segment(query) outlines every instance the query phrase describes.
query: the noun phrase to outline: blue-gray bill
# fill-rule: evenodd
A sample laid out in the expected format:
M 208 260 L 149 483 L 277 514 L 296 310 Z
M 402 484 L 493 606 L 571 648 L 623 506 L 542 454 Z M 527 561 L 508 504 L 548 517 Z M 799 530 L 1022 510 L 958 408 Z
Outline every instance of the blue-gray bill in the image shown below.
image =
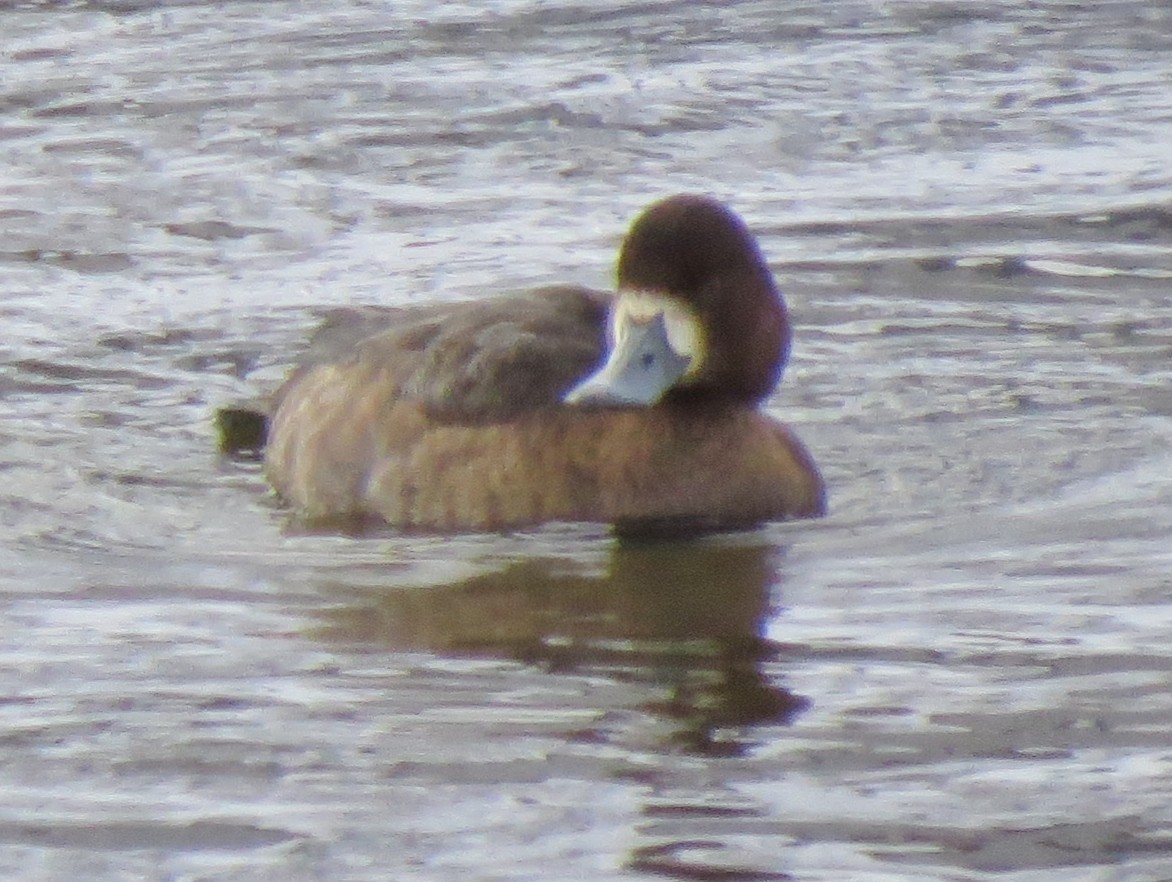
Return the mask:
M 613 345 L 603 366 L 572 388 L 563 398 L 566 403 L 576 405 L 650 406 L 656 403 L 687 371 L 692 359 L 675 351 L 670 345 L 664 315 L 658 314 L 646 320 L 626 322 L 625 331 Z

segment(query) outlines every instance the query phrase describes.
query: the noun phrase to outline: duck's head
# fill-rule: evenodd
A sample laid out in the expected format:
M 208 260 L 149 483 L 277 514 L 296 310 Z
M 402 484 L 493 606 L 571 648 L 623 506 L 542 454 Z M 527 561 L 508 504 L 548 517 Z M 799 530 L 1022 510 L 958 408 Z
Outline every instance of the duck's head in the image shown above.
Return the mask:
M 719 202 L 703 196 L 677 195 L 653 204 L 635 220 L 623 244 L 619 258 L 617 294 L 610 311 L 607 355 L 601 366 L 565 393 L 566 403 L 611 406 L 650 406 L 662 400 L 703 399 L 754 404 L 767 396 L 778 382 L 788 353 L 790 333 L 785 306 L 754 238 L 740 218 Z

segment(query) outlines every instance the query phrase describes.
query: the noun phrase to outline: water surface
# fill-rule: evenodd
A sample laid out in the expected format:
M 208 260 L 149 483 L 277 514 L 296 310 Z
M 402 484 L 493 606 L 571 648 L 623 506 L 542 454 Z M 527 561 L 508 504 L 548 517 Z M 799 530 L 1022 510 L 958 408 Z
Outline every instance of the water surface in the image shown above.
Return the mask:
M 0 416 L 4 555 L 0 555 L 0 869 L 9 879 L 319 879 L 1157 880 L 1172 878 L 1172 451 L 1172 13 L 1159 3 L 1115 2 L 555 3 L 122 2 L 5 4 L 0 21 Z M 830 517 L 687 544 L 621 544 L 599 526 L 556 526 L 520 534 L 439 538 L 305 534 L 269 496 L 258 468 L 215 456 L 213 409 L 275 380 L 320 307 L 353 302 L 416 303 L 552 281 L 607 285 L 624 226 L 650 200 L 685 189 L 727 198 L 759 234 L 796 321 L 794 356 L 769 410 L 794 425 L 822 465 L 832 493 Z

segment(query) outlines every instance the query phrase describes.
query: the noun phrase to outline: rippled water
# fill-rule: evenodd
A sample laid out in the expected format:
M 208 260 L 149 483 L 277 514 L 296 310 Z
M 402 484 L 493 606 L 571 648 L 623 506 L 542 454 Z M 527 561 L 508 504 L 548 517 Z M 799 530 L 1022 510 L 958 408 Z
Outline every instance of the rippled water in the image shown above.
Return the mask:
M 1150 2 L 540 3 L 44 2 L 0 8 L 0 470 L 0 519 L 0 869 L 8 879 L 249 879 L 1166 880 L 1172 869 L 1172 10 Z M 832 492 L 829 518 L 685 545 L 623 545 L 589 526 L 456 538 L 305 535 L 290 527 L 255 467 L 216 458 L 213 408 L 271 382 L 323 304 L 424 301 L 554 280 L 605 285 L 624 225 L 651 199 L 684 189 L 726 197 L 759 233 L 798 323 L 792 363 L 770 409 L 795 425 L 823 467 Z

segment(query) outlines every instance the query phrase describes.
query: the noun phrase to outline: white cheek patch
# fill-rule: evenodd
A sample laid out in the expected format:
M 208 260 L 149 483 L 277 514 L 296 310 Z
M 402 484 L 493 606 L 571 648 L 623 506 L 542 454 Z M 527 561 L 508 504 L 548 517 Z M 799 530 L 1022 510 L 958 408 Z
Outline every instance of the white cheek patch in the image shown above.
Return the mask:
M 692 376 L 700 370 L 704 359 L 705 345 L 703 328 L 697 316 L 685 303 L 674 298 L 653 292 L 635 291 L 625 291 L 620 294 L 610 316 L 609 334 L 613 348 L 624 339 L 631 323 L 646 323 L 661 315 L 669 345 L 675 354 L 690 360 L 684 376 Z

